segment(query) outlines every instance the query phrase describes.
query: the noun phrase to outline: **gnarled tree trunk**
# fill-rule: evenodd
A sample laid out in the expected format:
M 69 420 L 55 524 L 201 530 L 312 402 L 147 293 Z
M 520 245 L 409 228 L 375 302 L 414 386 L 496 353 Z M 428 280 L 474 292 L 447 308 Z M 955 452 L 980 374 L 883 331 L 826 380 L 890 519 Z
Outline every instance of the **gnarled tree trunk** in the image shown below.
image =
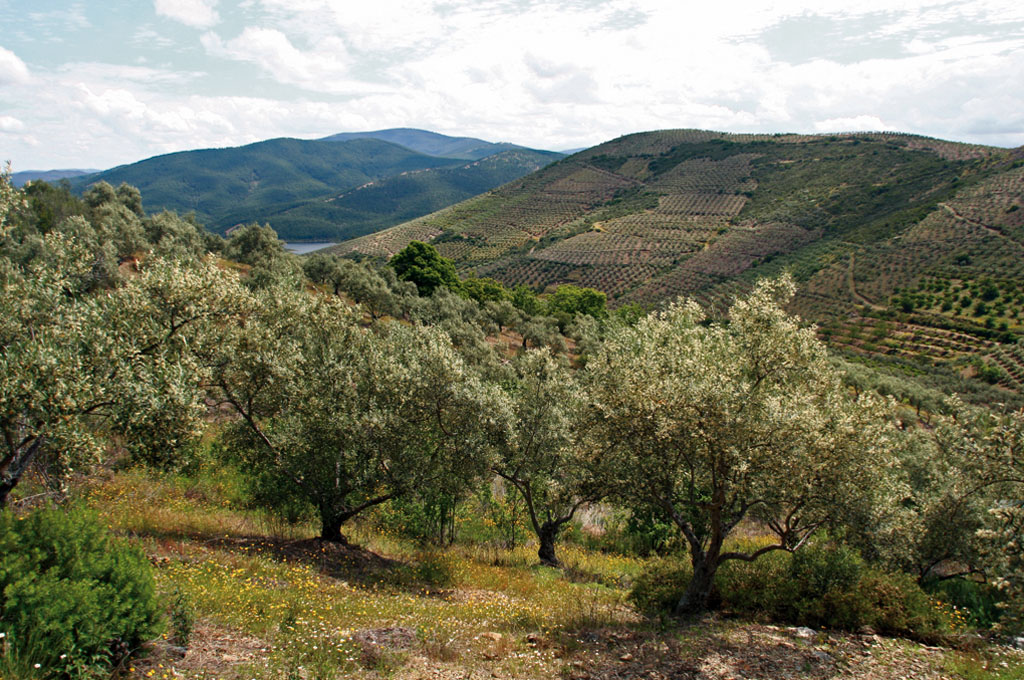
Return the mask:
M 547 521 L 540 526 L 538 533 L 539 546 L 538 556 L 542 564 L 557 567 L 561 566 L 555 552 L 555 547 L 557 536 L 563 524 L 559 522 Z

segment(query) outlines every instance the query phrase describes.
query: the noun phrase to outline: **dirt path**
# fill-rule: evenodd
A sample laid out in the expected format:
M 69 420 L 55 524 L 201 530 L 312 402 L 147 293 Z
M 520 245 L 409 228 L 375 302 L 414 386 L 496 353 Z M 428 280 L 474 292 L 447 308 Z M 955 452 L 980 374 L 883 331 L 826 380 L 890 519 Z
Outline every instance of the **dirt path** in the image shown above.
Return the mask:
M 874 303 L 856 290 L 854 275 L 855 261 L 855 253 L 851 251 L 847 275 L 847 280 L 849 292 L 854 299 L 874 310 L 884 310 L 885 307 Z
M 981 228 L 1002 238 L 1009 240 L 1015 244 L 1020 245 L 1019 243 L 1008 236 L 1000 229 L 983 223 L 979 221 L 963 215 L 954 208 L 946 203 L 938 203 L 938 205 L 949 213 L 956 219 Z

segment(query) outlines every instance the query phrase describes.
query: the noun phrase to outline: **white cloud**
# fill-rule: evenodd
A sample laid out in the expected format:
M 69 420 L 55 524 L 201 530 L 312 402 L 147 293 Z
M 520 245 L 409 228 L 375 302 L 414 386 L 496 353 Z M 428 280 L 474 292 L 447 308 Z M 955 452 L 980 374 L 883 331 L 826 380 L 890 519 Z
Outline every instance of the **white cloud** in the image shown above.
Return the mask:
M 864 0 L 856 5 L 800 0 L 776 0 L 771 9 L 751 2 L 681 3 L 676 0 L 376 0 L 370 4 L 332 0 L 246 0 L 231 12 L 223 2 L 224 27 L 210 28 L 219 18 L 213 2 L 157 0 L 158 12 L 204 29 L 199 49 L 168 50 L 141 66 L 75 62 L 46 70 L 33 63 L 32 82 L 23 61 L 0 47 L 0 56 L 22 69 L 0 68 L 4 100 L 15 103 L 26 133 L 6 135 L 4 148 L 20 166 L 22 153 L 37 167 L 99 167 L 182 149 L 240 144 L 276 136 L 316 137 L 342 131 L 409 126 L 552 149 L 591 145 L 628 132 L 675 127 L 696 127 L 738 131 L 820 132 L 884 128 L 1006 145 L 1024 144 L 1024 96 L 1017 81 L 1024 70 L 1024 35 L 1007 22 L 1024 21 L 1024 6 L 1010 0 Z M 771 51 L 765 31 L 807 24 L 806 16 L 821 20 L 842 42 L 862 49 L 830 54 L 816 34 L 805 38 L 807 54 L 789 62 Z M 262 91 L 251 72 L 304 92 L 280 98 L 217 95 L 228 76 L 232 93 Z M 135 27 L 136 42 L 161 40 L 150 25 Z M 48 143 L 35 150 L 28 148 L 27 131 Z M 889 46 L 884 53 L 870 50 L 879 39 Z M 138 63 L 129 43 L 124 61 Z M 176 69 L 163 62 L 182 55 Z
M 285 34 L 274 28 L 246 27 L 240 35 L 226 42 L 212 32 L 205 33 L 201 38 L 201 42 L 207 53 L 213 56 L 253 63 L 279 83 L 296 86 L 315 91 L 330 93 L 353 93 L 379 90 L 353 79 L 350 74 L 352 62 L 344 41 L 338 36 L 324 36 L 309 50 L 303 51 L 295 47 Z
M 870 115 L 860 115 L 860 116 L 837 118 L 832 118 L 814 123 L 815 130 L 819 132 L 840 132 L 863 131 L 882 131 L 890 129 L 881 119 L 876 116 Z
M 174 41 L 170 38 L 157 32 L 151 25 L 145 24 L 138 27 L 132 35 L 130 39 L 130 44 L 134 47 L 156 47 L 165 48 L 173 45 Z
M 141 65 L 124 65 L 95 62 L 71 62 L 65 64 L 55 71 L 55 75 L 79 82 L 94 82 L 108 85 L 130 83 L 151 88 L 155 86 L 184 85 L 202 76 L 202 73 L 182 70 L 172 70 Z
M 0 116 L 0 132 L 10 133 L 11 132 L 22 132 L 25 128 L 23 122 L 18 119 L 11 116 Z
M 215 8 L 218 0 L 154 0 L 154 8 L 157 15 L 164 16 L 194 28 L 204 29 L 209 28 L 219 23 L 220 18 Z
M 23 61 L 11 51 L 0 46 L 0 85 L 15 83 L 24 83 L 30 80 L 29 70 Z

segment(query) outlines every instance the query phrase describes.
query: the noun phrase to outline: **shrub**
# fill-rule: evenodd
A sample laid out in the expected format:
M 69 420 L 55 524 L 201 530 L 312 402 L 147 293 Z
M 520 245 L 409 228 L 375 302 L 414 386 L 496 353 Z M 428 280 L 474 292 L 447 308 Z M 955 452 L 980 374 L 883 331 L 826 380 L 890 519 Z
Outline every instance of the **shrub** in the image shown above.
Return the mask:
M 811 625 L 825 625 L 845 627 L 856 625 L 855 619 L 863 615 L 859 610 L 856 598 L 847 596 L 855 593 L 865 563 L 855 550 L 844 545 L 828 542 L 814 543 L 793 554 L 786 582 L 782 588 L 788 595 L 781 604 L 783 617 Z
M 581 541 L 586 547 L 605 552 L 646 557 L 653 555 L 666 556 L 680 551 L 683 547 L 679 531 L 671 521 L 658 512 L 647 509 L 638 509 L 634 511 L 625 511 L 612 508 L 601 519 L 602 530 L 599 534 L 582 536 Z
M 656 615 L 673 611 L 692 576 L 692 568 L 687 560 L 656 560 L 637 577 L 629 596 L 640 611 L 649 615 Z
M 990 628 L 1000 620 L 1000 603 L 1003 599 L 1000 592 L 990 584 L 957 578 L 924 584 L 925 590 L 933 597 L 966 614 L 968 624 L 974 627 L 985 629 Z
M 925 593 L 911 576 L 904 574 L 891 574 L 872 570 L 865 574 L 858 586 L 859 594 L 867 603 L 870 609 L 870 620 L 864 621 L 886 634 L 908 636 L 916 639 L 933 640 L 949 632 L 949 622 L 943 610 Z
M 752 562 L 728 561 L 718 571 L 716 584 L 723 607 L 735 612 L 791 624 L 857 630 L 864 626 L 871 626 L 883 633 L 928 641 L 937 640 L 953 628 L 950 609 L 930 598 L 909 575 L 886 573 L 869 568 L 855 550 L 842 544 L 823 541 L 809 545 L 793 554 L 778 552 L 768 554 Z M 630 597 L 639 609 L 650 616 L 673 611 L 689 581 L 691 573 L 688 563 L 662 561 L 655 563 L 637 579 Z
M 188 647 L 195 624 L 196 614 L 194 607 L 186 594 L 176 587 L 171 596 L 170 621 L 172 637 L 181 647 Z
M 772 552 L 752 562 L 736 561 L 726 562 L 720 569 L 717 575 L 717 583 L 724 607 L 731 610 L 745 612 L 750 614 L 774 616 L 782 605 L 786 594 L 781 586 L 786 583 L 792 557 L 788 552 Z
M 0 512 L 0 631 L 5 634 L 5 647 L 0 663 L 0 677 L 88 677 L 100 674 L 119 658 L 159 632 L 160 622 L 152 569 L 142 553 L 114 539 L 90 512 L 83 510 L 43 509 L 21 518 L 8 511 Z

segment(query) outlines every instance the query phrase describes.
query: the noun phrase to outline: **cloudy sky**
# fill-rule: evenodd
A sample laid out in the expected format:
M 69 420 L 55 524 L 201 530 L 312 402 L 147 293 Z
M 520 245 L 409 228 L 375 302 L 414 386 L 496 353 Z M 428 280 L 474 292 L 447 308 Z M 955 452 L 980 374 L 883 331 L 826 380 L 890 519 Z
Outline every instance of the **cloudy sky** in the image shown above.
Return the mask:
M 307 0 L 0 0 L 0 161 L 10 159 L 15 170 L 107 167 L 177 150 L 237 145 L 279 136 L 313 138 L 344 131 L 413 127 L 551 149 L 589 146 L 632 131 L 686 127 L 733 131 L 814 132 L 887 129 L 1003 146 L 1024 145 L 1024 4 L 1017 0 L 934 2 L 927 0 L 781 0 L 757 3 L 732 0 Z

